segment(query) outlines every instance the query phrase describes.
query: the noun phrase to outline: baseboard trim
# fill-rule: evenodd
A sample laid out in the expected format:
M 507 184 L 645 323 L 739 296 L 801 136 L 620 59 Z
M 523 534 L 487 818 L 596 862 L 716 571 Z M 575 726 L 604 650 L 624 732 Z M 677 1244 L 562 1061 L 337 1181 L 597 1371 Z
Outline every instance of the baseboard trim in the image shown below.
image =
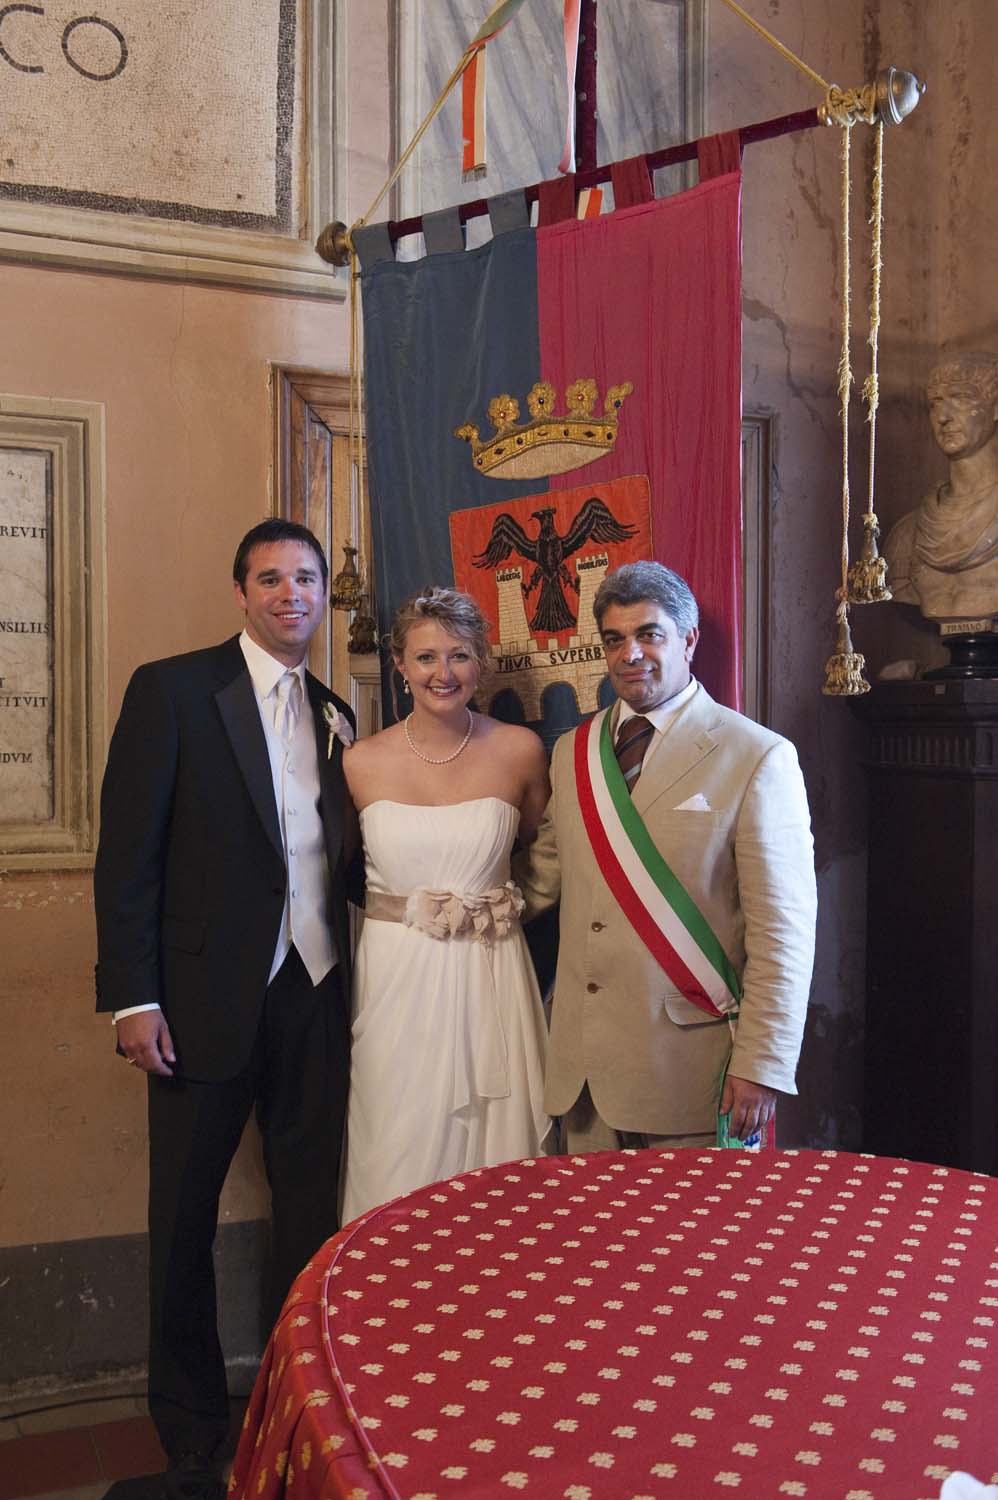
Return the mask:
M 147 1329 L 147 1236 L 143 1234 L 0 1248 L 0 1347 L 4 1350 L 0 1402 L 20 1402 L 31 1396 L 66 1399 L 66 1392 L 80 1392 L 80 1401 L 123 1383 L 121 1394 L 144 1394 Z M 269 1331 L 264 1325 L 262 1305 L 270 1227 L 264 1219 L 219 1225 L 215 1248 L 220 1333 L 233 1392 L 248 1390 Z

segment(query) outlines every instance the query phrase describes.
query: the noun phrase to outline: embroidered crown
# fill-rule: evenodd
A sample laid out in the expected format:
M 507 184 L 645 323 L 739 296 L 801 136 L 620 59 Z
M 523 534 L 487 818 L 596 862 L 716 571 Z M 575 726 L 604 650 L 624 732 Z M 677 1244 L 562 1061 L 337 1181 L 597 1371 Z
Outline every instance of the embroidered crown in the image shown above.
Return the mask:
M 566 413 L 554 415 L 555 389 L 548 381 L 536 382 L 526 398 L 532 420 L 519 426 L 519 401 L 505 393 L 493 398 L 488 407 L 488 418 L 495 429 L 494 438 L 482 440 L 477 424 L 463 423 L 453 435 L 467 440 L 471 445 L 474 465 L 482 474 L 504 479 L 526 479 L 561 473 L 589 463 L 611 451 L 616 441 L 619 409 L 634 387 L 630 381 L 609 388 L 604 399 L 602 417 L 592 417 L 598 394 L 596 382 L 590 379 L 575 381 L 566 391 Z

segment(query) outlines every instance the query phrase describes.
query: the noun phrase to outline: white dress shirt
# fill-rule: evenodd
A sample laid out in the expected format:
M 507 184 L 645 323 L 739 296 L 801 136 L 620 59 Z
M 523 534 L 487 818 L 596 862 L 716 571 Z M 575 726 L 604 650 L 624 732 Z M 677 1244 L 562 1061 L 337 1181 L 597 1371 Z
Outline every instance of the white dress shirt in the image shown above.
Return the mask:
M 615 742 L 624 723 L 630 718 L 639 713 L 654 726 L 654 731 L 642 762 L 642 775 L 646 769 L 652 757 L 674 721 L 679 711 L 696 693 L 698 685 L 695 679 L 691 677 L 690 682 L 677 694 L 652 709 L 642 711 L 633 709 L 621 699 L 615 732 Z

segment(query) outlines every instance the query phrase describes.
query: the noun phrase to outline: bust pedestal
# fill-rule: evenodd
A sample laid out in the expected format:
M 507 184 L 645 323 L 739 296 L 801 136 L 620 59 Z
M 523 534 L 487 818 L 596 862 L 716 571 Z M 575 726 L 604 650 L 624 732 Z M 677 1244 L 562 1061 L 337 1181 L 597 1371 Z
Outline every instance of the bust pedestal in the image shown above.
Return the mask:
M 869 727 L 869 860 L 864 1099 L 864 1150 L 998 1174 L 998 680 L 951 680 L 877 684 L 854 708 Z
M 975 631 L 951 631 L 941 626 L 941 637 L 950 650 L 950 664 L 925 673 L 926 680 L 943 680 L 953 678 L 969 679 L 973 678 L 990 679 L 998 678 L 998 635 L 988 622 L 978 622 L 989 627 Z

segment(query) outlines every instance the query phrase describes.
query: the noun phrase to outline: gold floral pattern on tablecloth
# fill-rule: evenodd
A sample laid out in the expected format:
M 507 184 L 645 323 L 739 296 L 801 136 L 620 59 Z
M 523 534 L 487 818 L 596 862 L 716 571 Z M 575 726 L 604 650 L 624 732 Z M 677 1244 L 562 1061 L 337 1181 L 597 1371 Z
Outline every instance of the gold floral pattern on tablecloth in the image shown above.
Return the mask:
M 993 1406 L 998 1279 L 998 1182 L 950 1169 L 829 1152 L 650 1151 L 516 1162 L 438 1184 L 374 1211 L 330 1240 L 302 1273 L 273 1334 L 249 1409 L 230 1488 L 234 1500 L 410 1500 L 521 1495 L 542 1500 L 679 1500 L 731 1493 L 851 1500 L 937 1500 L 942 1479 L 959 1468 L 996 1483 Z

